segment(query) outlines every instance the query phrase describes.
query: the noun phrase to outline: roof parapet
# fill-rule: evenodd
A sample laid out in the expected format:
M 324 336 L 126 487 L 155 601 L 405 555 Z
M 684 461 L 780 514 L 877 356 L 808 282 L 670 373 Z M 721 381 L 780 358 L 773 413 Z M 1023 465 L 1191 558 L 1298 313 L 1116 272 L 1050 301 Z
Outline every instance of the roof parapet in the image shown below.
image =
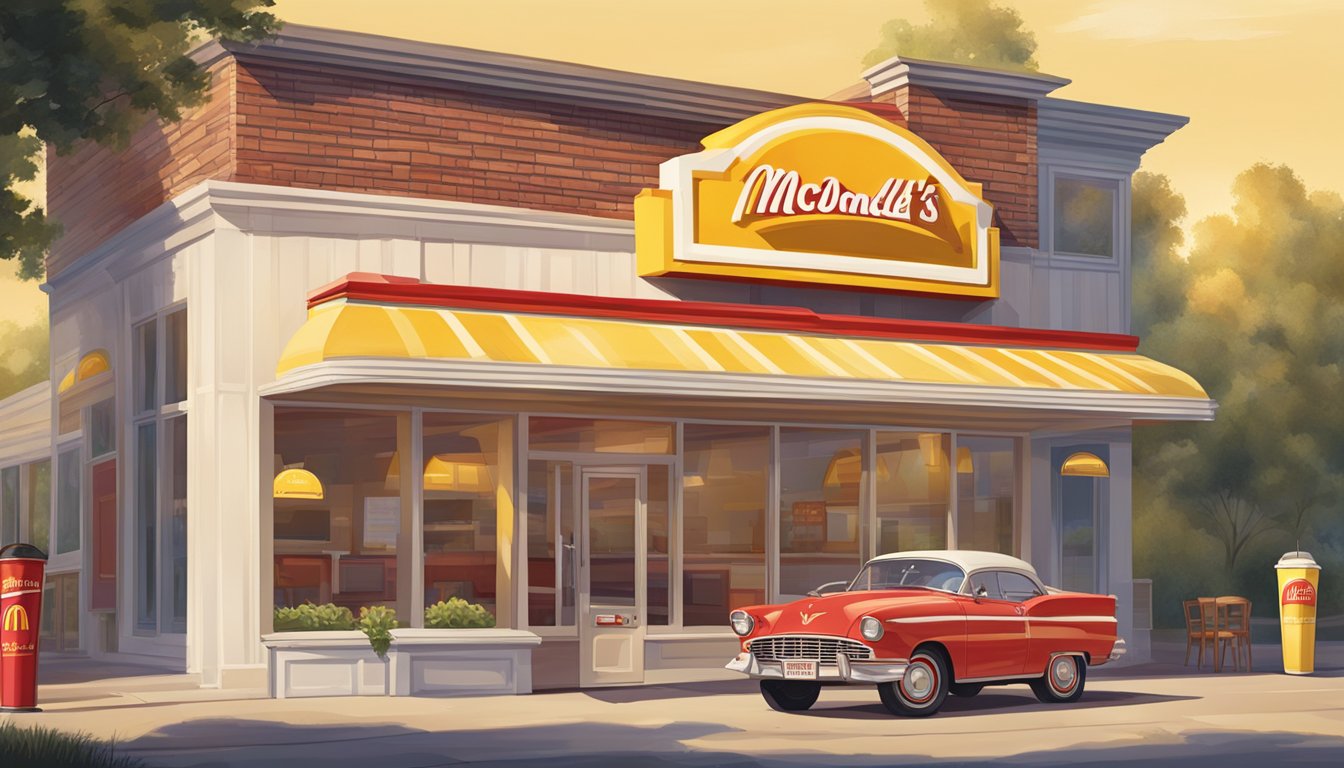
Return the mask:
M 273 37 L 249 43 L 207 41 L 192 52 L 193 59 L 204 67 L 225 56 L 236 55 L 299 63 L 347 67 L 368 71 L 540 94 L 549 100 L 576 100 L 623 112 L 658 115 L 711 123 L 735 122 L 754 114 L 809 100 L 804 97 L 733 86 L 719 85 L 497 52 L 304 25 L 286 24 Z
M 951 90 L 990 96 L 1036 100 L 1070 83 L 1069 79 L 1039 73 L 1010 71 L 895 56 L 863 71 L 862 76 L 869 84 L 873 98 L 894 90 L 913 85 L 938 90 Z

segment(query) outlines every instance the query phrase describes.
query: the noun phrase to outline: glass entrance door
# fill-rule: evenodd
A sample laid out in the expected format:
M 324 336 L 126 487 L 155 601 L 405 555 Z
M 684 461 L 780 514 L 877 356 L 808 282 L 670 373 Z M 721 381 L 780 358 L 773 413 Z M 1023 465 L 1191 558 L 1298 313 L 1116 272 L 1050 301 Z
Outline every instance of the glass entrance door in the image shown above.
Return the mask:
M 644 658 L 646 571 L 646 468 L 583 467 L 579 469 L 582 521 L 580 525 L 578 599 L 580 654 L 580 682 L 584 687 L 644 682 Z

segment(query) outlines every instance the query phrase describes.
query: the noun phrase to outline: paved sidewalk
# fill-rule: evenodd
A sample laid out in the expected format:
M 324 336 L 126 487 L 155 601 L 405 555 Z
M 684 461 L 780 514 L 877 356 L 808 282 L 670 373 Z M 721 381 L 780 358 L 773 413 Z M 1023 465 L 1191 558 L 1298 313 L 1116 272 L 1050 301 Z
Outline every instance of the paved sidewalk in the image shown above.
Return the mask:
M 1179 762 L 1194 766 L 1344 764 L 1344 663 L 1344 644 L 1331 644 L 1322 655 L 1328 666 L 1309 678 L 1273 673 L 1195 672 L 1170 661 L 1165 643 L 1154 665 L 1096 670 L 1080 703 L 1063 706 L 1040 705 L 1025 686 L 991 688 L 972 699 L 951 698 L 936 717 L 921 719 L 891 718 L 868 687 L 827 688 L 813 711 L 788 715 L 768 710 L 751 681 L 743 680 L 456 699 L 363 697 L 277 701 L 228 691 L 204 691 L 187 675 L 164 675 L 158 670 L 114 669 L 121 677 L 86 683 L 71 664 L 42 688 L 44 713 L 9 718 L 116 739 L 120 748 L 157 766 L 294 766 L 409 768 L 456 765 L 486 766 L 545 765 L 765 766 L 913 764 L 1041 765 L 1100 761 L 1107 765 Z

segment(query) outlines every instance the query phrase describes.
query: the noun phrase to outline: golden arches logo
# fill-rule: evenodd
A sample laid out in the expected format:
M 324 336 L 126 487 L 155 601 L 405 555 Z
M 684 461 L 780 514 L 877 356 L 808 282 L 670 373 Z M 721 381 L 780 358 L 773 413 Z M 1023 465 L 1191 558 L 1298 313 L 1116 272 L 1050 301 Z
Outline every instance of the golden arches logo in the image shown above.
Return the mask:
M 24 606 L 16 604 L 11 606 L 4 612 L 3 627 L 4 631 L 29 631 L 30 627 L 28 614 Z

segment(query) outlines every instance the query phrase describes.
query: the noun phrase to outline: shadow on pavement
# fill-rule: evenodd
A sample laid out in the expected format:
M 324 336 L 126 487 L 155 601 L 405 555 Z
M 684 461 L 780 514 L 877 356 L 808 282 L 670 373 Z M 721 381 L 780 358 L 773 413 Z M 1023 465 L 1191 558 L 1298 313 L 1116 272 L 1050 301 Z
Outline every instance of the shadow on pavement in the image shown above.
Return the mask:
M 1020 693 L 1011 689 L 989 689 L 974 697 L 966 698 L 949 696 L 935 717 L 940 718 L 981 715 L 996 712 L 1053 712 L 1065 708 L 1072 710 L 1105 707 L 1151 704 L 1195 699 L 1199 697 L 1107 691 L 1086 691 L 1079 701 L 1065 705 L 1049 705 L 1039 702 L 1029 690 L 1024 687 Z M 831 718 L 876 719 L 890 720 L 899 719 L 889 713 L 879 701 L 874 690 L 872 704 L 826 707 L 826 691 L 823 691 L 821 698 L 813 709 L 795 714 L 793 716 Z
M 446 732 L 426 732 L 395 724 L 324 726 L 289 725 L 264 720 L 195 720 L 171 726 L 118 747 L 119 754 L 142 758 L 151 766 L 187 768 L 318 766 L 325 768 L 422 768 L 463 765 L 484 768 L 543 765 L 552 768 L 576 766 L 753 766 L 791 768 L 807 765 L 848 766 L 901 765 L 952 766 L 1098 765 L 1126 766 L 1179 764 L 1196 768 L 1275 765 L 1339 765 L 1344 762 L 1344 739 L 1282 732 L 1250 733 L 1233 731 L 1199 732 L 1179 736 L 1162 733 L 1146 738 L 982 759 L 946 758 L 898 753 L 857 755 L 837 755 L 805 750 L 750 754 L 687 747 L 689 741 L 722 735 L 735 739 L 742 732 L 722 725 L 695 722 L 646 727 L 609 723 L 588 723 Z
M 641 701 L 661 700 L 730 694 L 754 694 L 760 690 L 757 681 L 746 678 L 737 679 L 667 684 L 653 686 L 641 685 L 596 689 L 573 689 L 591 698 L 608 703 L 621 703 Z
M 164 667 L 132 664 L 79 657 L 56 657 L 50 659 L 43 657 L 38 667 L 38 680 L 39 686 L 104 683 L 112 679 L 120 679 L 140 677 L 160 677 L 186 674 L 179 670 L 174 670 Z

